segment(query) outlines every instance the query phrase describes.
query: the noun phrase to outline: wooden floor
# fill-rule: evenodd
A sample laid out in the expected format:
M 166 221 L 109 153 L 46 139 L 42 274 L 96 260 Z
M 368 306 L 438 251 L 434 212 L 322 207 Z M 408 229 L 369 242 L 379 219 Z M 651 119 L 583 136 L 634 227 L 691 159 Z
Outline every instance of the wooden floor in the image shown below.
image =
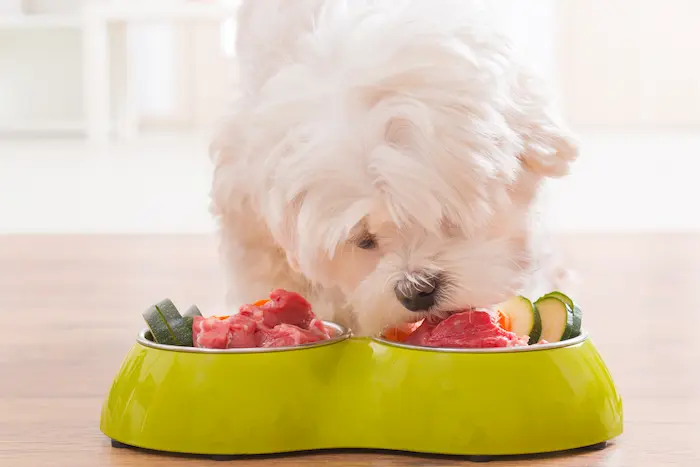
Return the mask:
M 178 303 L 197 303 L 207 313 L 220 312 L 222 289 L 213 238 L 205 236 L 122 237 L 21 236 L 0 238 L 0 467 L 64 466 L 69 467 L 222 465 L 214 463 L 112 449 L 97 427 L 101 404 L 117 368 L 141 325 L 141 309 L 166 296 Z M 585 324 L 614 375 L 625 403 L 625 434 L 602 452 L 569 454 L 565 456 L 506 460 L 495 465 L 510 466 L 540 465 L 562 467 L 606 466 L 617 467 L 700 466 L 700 236 L 570 236 L 560 239 L 572 266 L 577 268 L 582 280 L 579 299 L 585 314 Z M 461 464 L 460 460 L 376 454 L 319 454 L 310 456 L 238 461 L 234 465 L 444 466 Z

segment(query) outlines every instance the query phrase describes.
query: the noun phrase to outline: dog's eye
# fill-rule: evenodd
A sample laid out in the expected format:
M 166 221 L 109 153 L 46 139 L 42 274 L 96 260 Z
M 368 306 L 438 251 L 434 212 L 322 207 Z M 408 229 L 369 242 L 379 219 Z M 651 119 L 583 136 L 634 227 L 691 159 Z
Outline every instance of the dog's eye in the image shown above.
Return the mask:
M 359 238 L 357 242 L 358 247 L 365 250 L 369 250 L 373 249 L 377 247 L 377 240 L 375 236 L 371 234 L 367 234 Z

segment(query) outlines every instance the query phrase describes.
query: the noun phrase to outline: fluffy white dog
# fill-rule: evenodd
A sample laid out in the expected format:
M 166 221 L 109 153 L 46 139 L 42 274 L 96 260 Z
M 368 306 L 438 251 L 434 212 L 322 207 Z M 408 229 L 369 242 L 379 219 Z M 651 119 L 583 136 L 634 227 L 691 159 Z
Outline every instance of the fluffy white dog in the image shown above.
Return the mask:
M 537 281 L 544 292 L 557 287 L 555 271 L 548 266 L 535 219 L 538 194 L 544 178 L 564 176 L 579 150 L 556 115 L 536 78 L 515 55 L 507 39 L 490 26 L 477 1 L 468 0 L 246 0 L 240 8 L 237 44 L 241 92 L 214 145 L 213 212 L 220 219 L 223 255 L 228 266 L 231 304 L 249 303 L 280 287 L 304 294 L 321 317 L 352 326 L 357 334 L 374 334 L 387 325 L 470 307 L 487 307 L 518 293 L 529 293 Z

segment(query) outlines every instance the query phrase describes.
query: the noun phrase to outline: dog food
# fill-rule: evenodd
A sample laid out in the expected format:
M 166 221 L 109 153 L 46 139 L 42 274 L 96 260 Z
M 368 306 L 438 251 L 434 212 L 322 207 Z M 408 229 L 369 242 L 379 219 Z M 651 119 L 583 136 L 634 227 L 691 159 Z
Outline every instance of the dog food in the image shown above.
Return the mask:
M 181 316 L 174 304 L 167 298 L 145 311 L 144 316 L 155 342 L 163 344 L 218 349 L 295 346 L 330 339 L 333 332 L 326 327 L 322 321 L 316 318 L 311 306 L 301 295 L 278 288 L 270 293 L 270 298 L 242 306 L 237 314 L 229 316 L 220 316 L 204 317 L 196 306 L 192 306 Z
M 168 345 L 185 346 L 192 346 L 192 324 L 191 317 L 181 316 L 179 312 L 171 300 L 165 298 L 142 313 L 155 342 Z
M 201 348 L 214 348 L 218 349 L 235 348 L 257 347 L 256 330 L 257 332 L 257 323 L 252 319 L 238 315 L 224 317 L 210 317 L 206 318 L 199 316 L 194 318 L 193 327 L 193 346 Z
M 500 327 L 488 311 L 470 310 L 451 315 L 446 319 L 436 324 L 427 319 L 412 333 L 408 337 L 405 342 L 413 345 L 433 347 L 468 348 L 483 348 L 527 346 L 529 340 L 528 336 L 521 337 Z
M 287 324 L 297 326 L 303 329 L 307 329 L 315 316 L 308 301 L 299 294 L 278 289 L 271 292 L 269 300 L 262 300 L 252 305 L 244 305 L 240 310 L 238 314 L 249 317 L 264 325 L 264 327 L 273 328 L 280 324 Z
M 264 347 L 279 347 L 299 345 L 325 340 L 330 338 L 330 334 L 321 321 L 317 320 L 312 320 L 308 329 L 304 329 L 297 326 L 285 323 L 280 324 L 271 329 L 262 329 L 258 335 L 259 341 L 257 346 Z
M 386 339 L 418 346 L 452 348 L 481 348 L 514 347 L 563 341 L 580 335 L 582 312 L 569 297 L 559 292 L 550 292 L 533 303 L 523 296 L 515 297 L 497 306 L 493 314 L 486 310 L 469 310 L 455 313 L 441 321 L 426 319 L 418 323 L 406 324 L 398 328 L 390 329 L 382 335 Z
M 384 338 L 392 341 L 401 342 L 405 342 L 408 337 L 423 323 L 423 320 L 418 320 L 420 321 L 414 322 L 404 323 L 403 325 L 393 328 L 387 329 L 383 334 Z
M 312 311 L 311 306 L 303 297 L 296 293 L 278 289 L 270 293 L 270 299 L 242 306 L 238 314 L 226 317 L 195 317 L 193 325 L 193 346 L 201 348 L 213 348 L 224 349 L 229 348 L 282 347 L 306 344 L 327 339 L 331 337 L 323 322 L 317 319 Z

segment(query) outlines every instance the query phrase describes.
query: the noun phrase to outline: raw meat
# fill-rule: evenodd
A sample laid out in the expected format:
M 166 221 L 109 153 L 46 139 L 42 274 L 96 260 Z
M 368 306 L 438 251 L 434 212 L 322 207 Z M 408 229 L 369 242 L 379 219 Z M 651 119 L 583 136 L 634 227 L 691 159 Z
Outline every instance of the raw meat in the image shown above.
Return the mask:
M 265 321 L 268 326 L 272 326 L 283 323 L 297 326 L 304 329 L 308 328 L 311 322 L 315 317 L 310 303 L 297 293 L 290 292 L 280 289 L 276 289 L 270 295 L 270 301 L 266 303 L 262 307 L 266 317 Z
M 228 341 L 229 325 L 227 321 L 215 317 L 209 318 L 205 318 L 201 316 L 195 316 L 193 319 L 193 343 L 194 347 L 207 348 L 214 348 L 223 349 L 227 347 Z
M 414 331 L 422 324 L 424 320 L 420 320 L 416 322 L 411 322 L 405 323 L 393 328 L 388 329 L 384 332 L 382 336 L 386 339 L 398 342 L 405 342 Z
M 231 348 L 235 348 L 256 347 L 256 341 L 255 335 L 257 328 L 257 323 L 252 319 L 239 315 L 234 315 L 226 318 L 213 317 L 205 318 L 201 316 L 195 316 L 193 319 L 193 346 L 203 348 L 216 348 L 220 349 Z
M 251 304 L 240 306 L 238 314 L 251 319 L 258 323 L 263 327 L 272 328 L 278 323 L 274 316 L 269 313 L 265 313 L 262 307 L 259 307 Z
M 487 311 L 470 310 L 454 314 L 439 323 L 432 322 L 426 319 L 420 327 L 407 338 L 406 343 L 419 346 L 462 348 L 485 348 L 527 346 L 529 340 L 528 336 L 521 337 L 500 327 L 494 318 Z
M 258 328 L 257 322 L 249 318 L 239 314 L 228 318 L 229 327 L 228 336 L 227 348 L 240 348 L 255 347 L 256 343 L 256 332 Z
M 325 339 L 329 339 L 332 337 L 331 330 L 327 328 L 323 323 L 323 321 L 315 318 L 309 323 L 308 329 L 321 340 Z
M 251 305 L 243 305 L 238 313 L 251 318 L 269 328 L 273 328 L 278 325 L 283 323 L 297 326 L 303 329 L 307 329 L 312 321 L 315 317 L 310 304 L 302 297 L 298 294 L 280 289 L 276 289 L 270 295 L 270 300 L 261 306 Z
M 428 338 L 437 324 L 425 319 L 419 327 L 414 330 L 406 339 L 405 342 L 412 345 L 425 346 Z
M 310 343 L 322 340 L 318 333 L 309 330 L 303 329 L 293 325 L 283 323 L 276 326 L 272 329 L 266 330 L 262 330 L 258 335 L 258 347 L 280 347 L 291 346 Z
M 204 318 L 200 316 L 194 317 L 193 330 L 193 346 L 201 348 L 215 348 L 219 349 L 232 348 L 276 347 L 306 344 L 331 338 L 331 334 L 322 321 L 316 318 L 309 303 L 298 294 L 279 289 L 272 292 L 269 301 L 259 306 L 249 304 L 241 307 L 238 314 L 227 317 L 216 317 Z

